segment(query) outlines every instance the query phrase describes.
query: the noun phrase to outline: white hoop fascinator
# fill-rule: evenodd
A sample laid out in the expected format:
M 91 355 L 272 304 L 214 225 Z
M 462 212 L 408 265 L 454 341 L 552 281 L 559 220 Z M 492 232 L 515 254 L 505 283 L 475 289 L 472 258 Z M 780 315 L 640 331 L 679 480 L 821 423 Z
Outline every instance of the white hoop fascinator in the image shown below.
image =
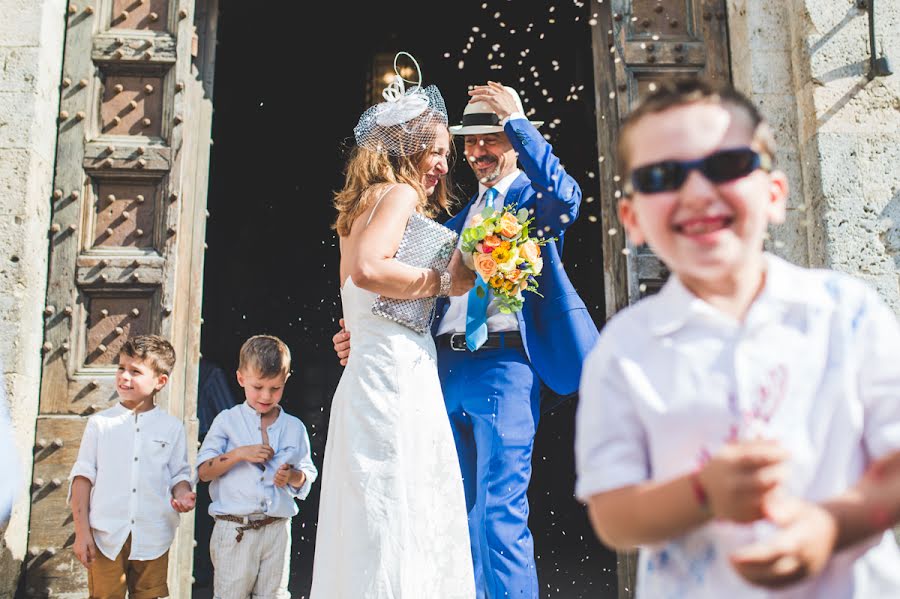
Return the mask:
M 410 54 L 401 51 L 396 54 L 394 60 L 394 70 L 396 74 L 394 81 L 385 88 L 382 94 L 385 101 L 371 107 L 362 114 L 354 130 L 357 145 L 372 151 L 397 156 L 411 155 L 428 148 L 436 138 L 436 124 L 448 125 L 447 108 L 436 85 L 421 88 L 422 77 L 421 70 L 417 62 Z M 418 82 L 408 81 L 401 76 L 397 66 L 398 58 L 402 55 L 408 56 L 415 65 L 419 78 Z M 414 84 L 408 90 L 405 83 Z

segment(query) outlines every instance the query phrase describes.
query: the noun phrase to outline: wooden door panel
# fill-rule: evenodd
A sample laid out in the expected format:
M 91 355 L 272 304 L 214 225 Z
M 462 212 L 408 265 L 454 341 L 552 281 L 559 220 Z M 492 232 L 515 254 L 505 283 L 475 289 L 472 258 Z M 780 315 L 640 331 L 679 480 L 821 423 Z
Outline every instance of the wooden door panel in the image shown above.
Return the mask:
M 633 247 L 627 242 L 616 217 L 616 206 L 621 196 L 621 184 L 615 152 L 618 136 L 618 125 L 640 98 L 654 89 L 659 81 L 672 78 L 702 76 L 714 79 L 730 79 L 725 0 L 614 0 L 607 2 L 592 0 L 592 12 L 598 16 L 593 36 L 598 125 L 602 183 L 608 192 L 604 194 L 602 212 L 610 226 L 605 228 L 603 244 L 608 316 L 645 295 L 657 291 L 667 276 L 666 270 L 647 247 Z
M 203 19 L 217 19 L 217 0 L 92 0 L 68 6 L 54 187 L 41 391 L 32 501 L 32 520 L 24 587 L 28 597 L 83 596 L 86 592 L 86 572 L 72 555 L 73 527 L 66 497 L 67 480 L 87 417 L 117 402 L 114 381 L 118 351 L 129 335 L 159 333 L 174 343 L 178 370 L 156 403 L 185 421 L 190 457 L 196 454 L 195 414 L 200 304 L 193 298 L 202 276 L 206 196 L 206 172 L 210 139 L 211 95 L 193 93 L 194 86 L 211 85 L 212 69 L 203 70 L 209 81 L 199 82 L 191 50 L 196 46 L 194 15 L 199 5 Z M 190 596 L 192 519 L 183 521 L 171 551 L 178 556 L 169 575 L 172 597 Z M 213 60 L 214 41 L 204 40 L 208 59 Z M 216 30 L 203 23 L 203 32 Z

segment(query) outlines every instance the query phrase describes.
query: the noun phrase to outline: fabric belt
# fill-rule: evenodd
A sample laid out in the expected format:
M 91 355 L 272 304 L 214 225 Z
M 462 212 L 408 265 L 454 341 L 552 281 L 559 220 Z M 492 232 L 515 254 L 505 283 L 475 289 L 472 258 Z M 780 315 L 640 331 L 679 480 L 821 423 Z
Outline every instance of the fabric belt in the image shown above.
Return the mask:
M 255 530 L 274 523 L 285 520 L 285 518 L 267 516 L 260 519 L 253 520 L 246 516 L 222 515 L 216 515 L 215 519 L 237 523 L 242 525 L 237 528 L 236 542 L 240 543 L 246 530 Z
M 492 349 L 515 348 L 523 348 L 524 346 L 520 332 L 516 331 L 510 331 L 506 332 L 489 332 L 486 341 L 478 350 Z M 454 333 L 450 334 L 445 334 L 438 337 L 438 345 L 441 347 L 447 347 L 454 351 L 468 351 L 465 337 L 465 333 Z

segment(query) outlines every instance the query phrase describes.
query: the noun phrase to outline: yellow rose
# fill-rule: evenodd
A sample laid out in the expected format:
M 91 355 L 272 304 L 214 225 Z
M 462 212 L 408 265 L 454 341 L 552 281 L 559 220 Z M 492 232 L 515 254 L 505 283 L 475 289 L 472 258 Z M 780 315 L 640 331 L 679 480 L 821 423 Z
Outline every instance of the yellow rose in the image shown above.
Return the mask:
M 501 217 L 496 230 L 502 235 L 509 238 L 515 237 L 518 234 L 522 227 L 514 215 L 506 211 Z
M 474 255 L 474 263 L 476 272 L 486 281 L 492 277 L 497 271 L 497 264 L 490 254 L 482 253 L 478 253 Z
M 511 249 L 512 244 L 508 241 L 501 241 L 499 247 L 505 250 L 507 250 Z
M 518 246 L 521 255 L 530 263 L 534 263 L 541 255 L 540 246 L 532 240 L 528 240 Z

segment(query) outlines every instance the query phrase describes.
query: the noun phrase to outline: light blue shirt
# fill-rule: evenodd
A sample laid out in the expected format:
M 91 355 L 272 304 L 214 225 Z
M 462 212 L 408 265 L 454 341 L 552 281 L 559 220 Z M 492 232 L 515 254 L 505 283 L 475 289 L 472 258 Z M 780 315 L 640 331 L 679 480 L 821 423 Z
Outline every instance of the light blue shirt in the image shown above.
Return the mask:
M 291 517 L 299 512 L 295 499 L 305 499 L 319 473 L 312 461 L 308 433 L 302 421 L 280 409 L 280 413 L 267 430 L 269 444 L 274 451 L 274 457 L 264 464 L 241 462 L 210 483 L 210 516 L 229 515 L 243 516 L 260 513 L 275 517 Z M 241 446 L 262 444 L 261 416 L 245 402 L 217 414 L 197 455 L 197 466 Z M 280 466 L 286 463 L 305 473 L 306 479 L 302 487 L 296 488 L 289 485 L 279 488 L 274 485 L 274 476 Z

